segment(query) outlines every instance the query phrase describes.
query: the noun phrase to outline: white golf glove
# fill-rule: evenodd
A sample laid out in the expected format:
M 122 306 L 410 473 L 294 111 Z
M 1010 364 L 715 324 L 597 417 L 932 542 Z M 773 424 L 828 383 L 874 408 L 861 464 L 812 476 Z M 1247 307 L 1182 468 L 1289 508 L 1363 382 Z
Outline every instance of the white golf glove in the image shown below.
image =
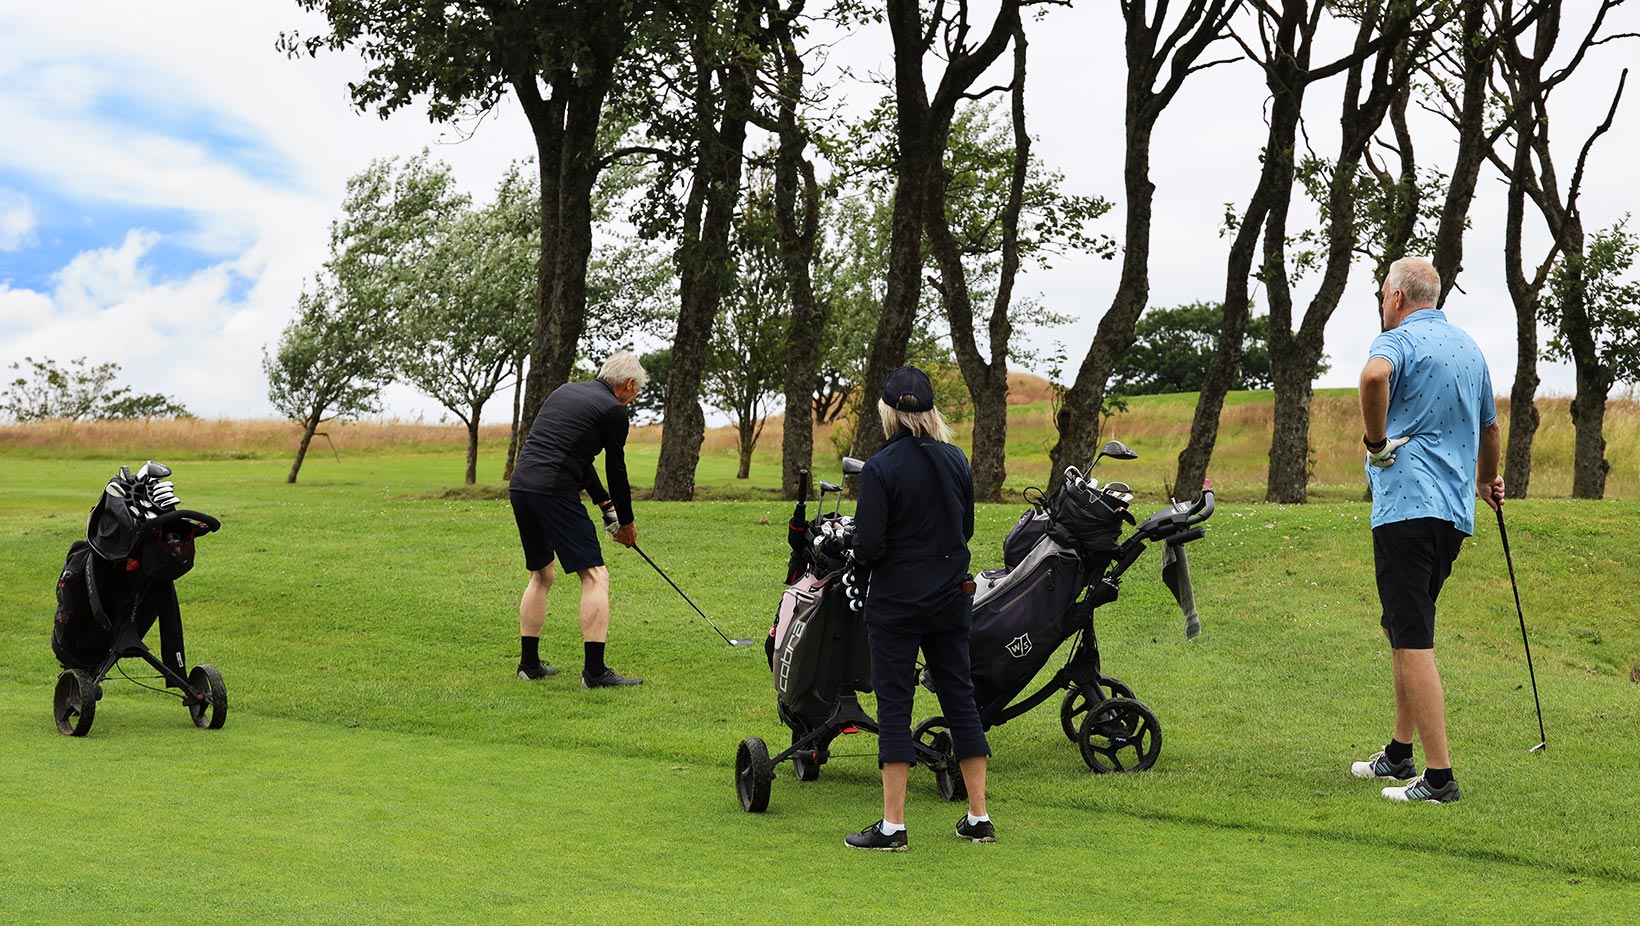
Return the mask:
M 1368 452 L 1366 460 L 1369 465 L 1380 467 L 1387 467 L 1395 463 L 1396 459 L 1395 451 L 1402 446 L 1409 442 L 1410 438 L 1404 436 L 1398 438 L 1388 439 L 1383 447 L 1375 452 Z
M 619 529 L 619 524 L 618 517 L 612 504 L 610 506 L 601 508 L 603 524 L 605 531 L 613 537 Z

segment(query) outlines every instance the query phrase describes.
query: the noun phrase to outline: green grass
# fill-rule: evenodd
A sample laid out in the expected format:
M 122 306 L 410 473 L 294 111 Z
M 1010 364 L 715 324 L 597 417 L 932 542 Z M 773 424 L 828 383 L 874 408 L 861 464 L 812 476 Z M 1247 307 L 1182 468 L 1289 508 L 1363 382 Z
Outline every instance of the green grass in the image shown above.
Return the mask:
M 756 922 L 799 915 L 834 920 L 872 904 L 899 904 L 917 916 L 986 922 L 1343 922 L 1394 909 L 1437 922 L 1630 922 L 1640 895 L 1639 815 L 1640 639 L 1626 592 L 1640 582 L 1634 504 L 1530 501 L 1510 505 L 1510 529 L 1551 741 L 1548 755 L 1528 756 L 1537 728 L 1495 523 L 1482 518 L 1442 598 L 1441 659 L 1463 802 L 1445 807 L 1391 805 L 1344 769 L 1385 740 L 1389 709 L 1388 661 L 1376 623 L 1366 504 L 1224 505 L 1191 553 L 1205 636 L 1188 644 L 1152 554 L 1129 574 L 1122 599 L 1097 614 L 1106 670 L 1128 681 L 1163 722 L 1160 764 L 1141 775 L 1093 777 L 1059 731 L 1055 702 L 992 731 L 991 802 L 1003 840 L 991 848 L 961 845 L 947 832 L 959 809 L 940 801 L 925 770 L 912 774 L 912 853 L 888 858 L 846 852 L 840 836 L 877 816 L 874 739 L 843 739 L 819 783 L 796 783 L 782 767 L 767 815 L 744 815 L 735 802 L 730 769 L 741 736 L 783 742 L 760 649 L 730 649 L 633 553 L 611 549 L 615 608 L 609 661 L 648 680 L 634 691 L 580 691 L 572 579 L 554 591 L 543 650 L 567 675 L 529 686 L 512 679 L 520 558 L 504 501 L 431 497 L 459 468 L 459 452 L 315 458 L 298 486 L 283 486 L 284 460 L 203 461 L 177 466 L 183 503 L 220 516 L 225 530 L 200 542 L 198 567 L 179 584 L 191 658 L 221 665 L 232 699 L 225 730 L 195 731 L 178 704 L 113 681 L 88 739 L 62 738 L 51 725 L 50 586 L 112 461 L 12 460 L 0 507 L 0 906 L 8 923 L 152 922 L 192 911 L 231 923 Z M 779 592 L 787 504 L 772 500 L 639 505 L 642 546 L 730 635 L 762 635 Z M 975 563 L 993 565 L 1015 506 L 981 509 Z

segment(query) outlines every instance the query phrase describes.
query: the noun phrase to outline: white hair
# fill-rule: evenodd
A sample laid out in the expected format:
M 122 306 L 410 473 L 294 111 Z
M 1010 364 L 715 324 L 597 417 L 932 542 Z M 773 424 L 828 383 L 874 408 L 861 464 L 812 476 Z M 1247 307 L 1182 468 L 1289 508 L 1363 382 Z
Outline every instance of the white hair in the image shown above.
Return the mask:
M 610 356 L 603 364 L 596 378 L 605 381 L 613 386 L 622 384 L 631 379 L 640 391 L 648 381 L 648 375 L 638 358 L 630 351 L 620 351 Z
M 879 399 L 878 406 L 885 438 L 891 437 L 899 428 L 904 427 L 915 437 L 930 436 L 941 442 L 950 443 L 952 435 L 951 429 L 935 406 L 924 412 L 907 412 L 896 409 Z
M 1404 257 L 1391 264 L 1385 278 L 1385 288 L 1390 291 L 1399 289 L 1404 295 L 1409 306 L 1415 308 L 1436 306 L 1440 299 L 1441 283 L 1439 274 L 1428 261 L 1417 257 Z

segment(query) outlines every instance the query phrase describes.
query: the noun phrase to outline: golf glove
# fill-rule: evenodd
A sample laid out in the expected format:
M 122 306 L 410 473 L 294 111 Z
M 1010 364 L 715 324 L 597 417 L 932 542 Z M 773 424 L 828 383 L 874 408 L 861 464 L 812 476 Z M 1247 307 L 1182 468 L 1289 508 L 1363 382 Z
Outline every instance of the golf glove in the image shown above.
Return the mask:
M 1410 438 L 1404 436 L 1398 438 L 1388 439 L 1381 449 L 1375 452 L 1368 452 L 1366 459 L 1368 464 L 1377 467 L 1387 467 L 1395 463 L 1396 459 L 1395 451 L 1402 446 L 1409 442 Z
M 603 527 L 607 533 L 613 536 L 618 532 L 620 525 L 616 514 L 612 506 L 602 508 Z

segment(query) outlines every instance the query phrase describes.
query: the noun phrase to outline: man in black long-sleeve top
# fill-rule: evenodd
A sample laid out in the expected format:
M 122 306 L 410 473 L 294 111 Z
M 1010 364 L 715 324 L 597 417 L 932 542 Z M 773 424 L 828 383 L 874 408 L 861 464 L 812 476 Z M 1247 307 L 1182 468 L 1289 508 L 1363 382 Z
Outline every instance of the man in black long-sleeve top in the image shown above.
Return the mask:
M 609 619 L 609 581 L 596 531 L 579 498 L 584 489 L 599 506 L 615 540 L 631 548 L 638 538 L 623 453 L 629 425 L 627 409 L 648 379 L 636 356 L 620 351 L 605 362 L 595 380 L 565 384 L 552 392 L 541 406 L 518 458 L 510 484 L 510 497 L 530 577 L 520 603 L 521 658 L 517 676 L 532 681 L 557 674 L 539 658 L 539 638 L 544 624 L 547 598 L 555 577 L 553 561 L 556 557 L 564 571 L 577 574 L 581 582 L 580 623 L 584 645 L 583 687 L 592 688 L 641 684 L 642 679 L 622 677 L 603 662 Z M 592 463 L 600 452 L 604 453 L 608 492 L 599 480 Z
M 986 758 L 990 752 L 976 709 L 968 651 L 972 589 L 967 542 L 974 533 L 974 501 L 971 470 L 962 451 L 950 443 L 950 431 L 934 405 L 932 384 L 922 371 L 910 366 L 894 370 L 886 380 L 879 409 L 888 443 L 868 460 L 862 473 L 856 512 L 854 558 L 858 568 L 871 574 L 863 614 L 867 627 L 879 724 L 879 756 L 883 785 L 883 819 L 846 839 L 849 847 L 897 851 L 907 848 L 904 804 L 909 767 L 915 759 L 910 727 L 918 650 L 922 651 L 946 721 L 968 793 L 970 812 L 957 822 L 956 835 L 977 842 L 994 842 L 994 830 L 985 805 Z

